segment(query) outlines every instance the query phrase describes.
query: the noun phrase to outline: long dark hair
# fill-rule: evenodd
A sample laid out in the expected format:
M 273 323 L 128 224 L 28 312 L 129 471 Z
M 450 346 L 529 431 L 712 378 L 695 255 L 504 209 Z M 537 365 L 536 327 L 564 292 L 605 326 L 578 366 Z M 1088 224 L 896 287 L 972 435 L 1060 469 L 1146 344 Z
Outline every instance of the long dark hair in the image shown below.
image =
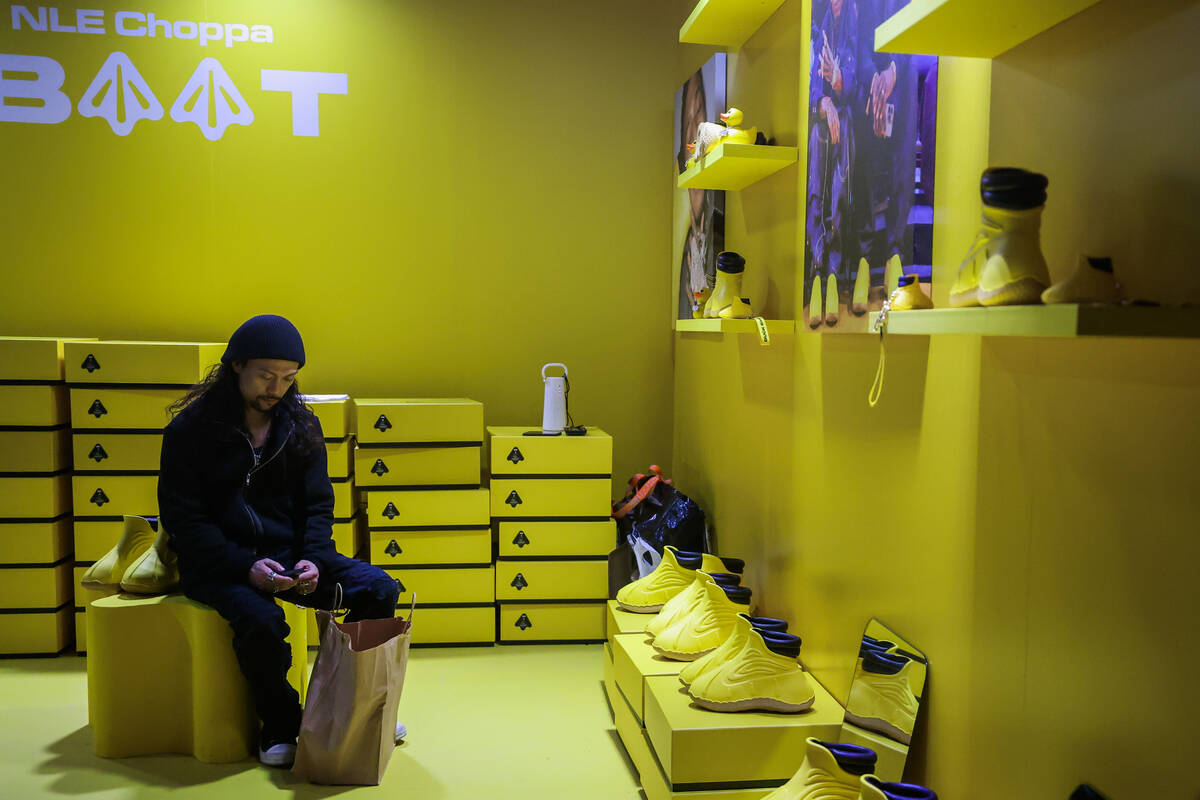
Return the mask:
M 244 402 L 239 386 L 238 374 L 231 365 L 222 363 L 213 366 L 202 380 L 190 388 L 186 394 L 167 407 L 173 417 L 187 408 L 193 408 L 203 417 L 220 420 L 241 428 L 244 421 Z M 294 381 L 272 411 L 274 415 L 286 417 L 293 423 L 293 432 L 289 445 L 302 455 L 324 445 L 315 416 L 304 403 L 300 391 L 298 381 Z

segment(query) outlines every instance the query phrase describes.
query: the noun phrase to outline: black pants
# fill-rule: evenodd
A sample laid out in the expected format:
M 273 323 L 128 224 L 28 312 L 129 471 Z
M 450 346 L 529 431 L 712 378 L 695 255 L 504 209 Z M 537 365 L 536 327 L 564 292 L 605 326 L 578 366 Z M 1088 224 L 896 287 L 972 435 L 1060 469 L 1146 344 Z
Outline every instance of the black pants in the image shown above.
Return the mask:
M 184 594 L 191 599 L 212 607 L 228 621 L 233 631 L 233 645 L 241 670 L 249 682 L 257 713 L 262 722 L 264 739 L 293 739 L 299 732 L 301 712 L 298 694 L 287 681 L 287 672 L 291 665 L 291 649 L 285 638 L 290 630 L 284 619 L 284 610 L 274 602 L 273 597 L 308 607 L 330 609 L 334 600 L 335 585 L 340 584 L 344 595 L 344 606 L 350 609 L 345 621 L 393 617 L 399 591 L 396 582 L 378 567 L 340 555 L 320 573 L 317 591 L 303 596 L 293 589 L 273 595 L 260 592 L 248 584 L 193 584 L 184 587 Z

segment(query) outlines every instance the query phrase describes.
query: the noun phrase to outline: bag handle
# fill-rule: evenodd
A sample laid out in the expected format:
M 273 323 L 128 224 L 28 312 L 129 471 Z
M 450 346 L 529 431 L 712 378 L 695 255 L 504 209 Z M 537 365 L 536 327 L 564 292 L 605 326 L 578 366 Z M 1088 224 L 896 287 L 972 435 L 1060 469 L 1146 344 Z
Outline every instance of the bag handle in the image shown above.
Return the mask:
M 407 623 L 411 626 L 411 622 L 416 602 L 416 593 L 414 592 L 411 596 L 410 608 L 407 619 Z
M 616 519 L 622 519 L 632 511 L 651 494 L 660 481 L 668 485 L 673 485 L 672 481 L 663 477 L 661 467 L 652 464 L 650 468 L 652 474 L 650 478 L 644 481 L 631 498 L 613 512 L 612 516 Z M 639 473 L 629 483 L 631 491 L 646 476 Z

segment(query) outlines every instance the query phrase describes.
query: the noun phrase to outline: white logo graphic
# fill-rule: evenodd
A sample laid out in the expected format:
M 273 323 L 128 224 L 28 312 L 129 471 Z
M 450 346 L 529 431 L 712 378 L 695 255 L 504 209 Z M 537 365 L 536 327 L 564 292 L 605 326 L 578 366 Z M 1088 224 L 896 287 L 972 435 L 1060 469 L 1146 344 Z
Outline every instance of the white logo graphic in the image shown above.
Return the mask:
M 293 136 L 319 136 L 319 114 L 318 95 L 323 94 L 347 95 L 348 91 L 348 75 L 343 73 L 262 69 L 261 74 L 261 86 L 264 91 L 291 92 L 293 99 Z
M 164 109 L 145 80 L 125 53 L 118 51 L 110 54 L 78 103 L 78 112 L 85 117 L 101 117 L 107 121 L 115 134 L 126 137 L 140 119 L 161 120 Z
M 222 138 L 225 130 L 230 124 L 249 125 L 254 122 L 254 113 L 220 63 L 214 58 L 209 57 L 202 60 L 171 107 L 170 116 L 172 120 L 181 123 L 190 121 L 196 124 L 207 139 L 215 142 Z
M 65 79 L 65 72 L 57 61 L 48 57 L 7 54 L 0 54 L 0 122 L 16 122 L 50 124 L 57 124 L 67 119 L 71 112 L 71 100 L 61 89 Z M 12 77 L 25 74 L 34 75 L 33 79 Z M 6 103 L 11 99 L 27 102 Z

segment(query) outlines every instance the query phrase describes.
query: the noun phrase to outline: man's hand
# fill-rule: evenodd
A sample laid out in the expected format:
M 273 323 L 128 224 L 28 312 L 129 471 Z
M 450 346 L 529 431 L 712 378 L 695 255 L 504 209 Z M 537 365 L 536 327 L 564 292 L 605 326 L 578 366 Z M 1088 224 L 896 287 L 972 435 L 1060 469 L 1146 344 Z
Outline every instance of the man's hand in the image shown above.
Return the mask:
M 311 561 L 302 559 L 296 562 L 295 568 L 302 570 L 301 574 L 297 577 L 296 581 L 298 593 L 302 595 L 310 594 L 317 589 L 319 578 L 319 571 L 316 565 Z
M 263 558 L 253 564 L 248 577 L 252 586 L 260 591 L 270 594 L 281 592 L 291 588 L 296 584 L 296 580 L 285 577 L 279 573 L 283 572 L 286 568 L 276 561 L 269 558 Z
M 821 98 L 820 105 L 821 114 L 827 125 L 829 132 L 831 143 L 836 146 L 840 141 L 840 120 L 837 109 L 831 98 L 827 96 Z

